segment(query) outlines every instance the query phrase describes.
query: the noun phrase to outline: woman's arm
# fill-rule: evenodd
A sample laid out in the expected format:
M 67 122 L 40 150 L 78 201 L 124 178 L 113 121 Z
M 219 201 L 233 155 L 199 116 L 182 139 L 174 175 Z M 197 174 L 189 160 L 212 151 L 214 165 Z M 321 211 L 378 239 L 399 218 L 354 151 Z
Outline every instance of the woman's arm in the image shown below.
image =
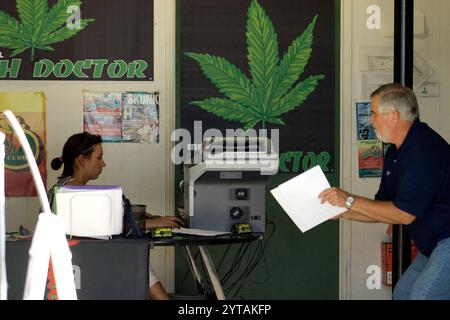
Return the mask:
M 185 222 L 181 219 L 177 217 L 173 216 L 162 216 L 164 217 L 156 216 L 152 216 L 151 218 L 147 218 L 146 221 L 146 229 L 156 228 L 161 227 L 167 227 L 178 228 L 183 226 Z

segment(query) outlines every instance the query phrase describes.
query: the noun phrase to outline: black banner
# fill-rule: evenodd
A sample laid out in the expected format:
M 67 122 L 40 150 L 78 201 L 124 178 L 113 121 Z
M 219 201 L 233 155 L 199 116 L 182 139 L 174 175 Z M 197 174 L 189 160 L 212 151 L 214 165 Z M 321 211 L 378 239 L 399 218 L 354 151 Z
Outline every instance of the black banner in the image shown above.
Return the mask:
M 146 81 L 153 80 L 154 17 L 153 0 L 129 0 L 125 2 L 120 0 L 46 0 L 36 1 L 2 0 L 0 4 L 0 80 L 95 80 Z
M 225 134 L 225 129 L 247 128 L 262 129 L 280 129 L 280 172 L 301 172 L 317 164 L 326 172 L 334 172 L 335 140 L 335 89 L 336 55 L 335 0 L 312 1 L 306 0 L 180 0 L 180 31 L 181 101 L 180 126 L 194 132 L 194 121 L 202 121 L 202 129 L 217 128 Z M 277 90 L 283 85 L 285 90 Z

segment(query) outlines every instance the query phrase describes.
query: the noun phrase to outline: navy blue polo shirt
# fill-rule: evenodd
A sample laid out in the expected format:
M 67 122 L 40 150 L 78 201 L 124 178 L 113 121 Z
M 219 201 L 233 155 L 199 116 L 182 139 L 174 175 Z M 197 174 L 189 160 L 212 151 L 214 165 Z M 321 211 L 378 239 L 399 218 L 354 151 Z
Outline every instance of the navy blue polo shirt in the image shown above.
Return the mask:
M 391 145 L 386 152 L 382 177 L 380 187 L 375 197 L 376 200 L 392 201 L 396 207 L 416 217 L 414 221 L 405 227 L 422 254 L 429 256 L 440 240 L 450 237 L 450 147 L 447 142 L 426 124 L 416 120 L 411 127 L 403 143 L 397 151 L 396 145 Z

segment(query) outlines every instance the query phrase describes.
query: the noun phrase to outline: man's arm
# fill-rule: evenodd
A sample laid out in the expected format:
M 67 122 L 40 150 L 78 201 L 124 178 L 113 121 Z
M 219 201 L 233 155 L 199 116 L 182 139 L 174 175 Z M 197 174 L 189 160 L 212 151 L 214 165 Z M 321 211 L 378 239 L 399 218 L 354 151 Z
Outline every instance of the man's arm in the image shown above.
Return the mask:
M 363 222 L 370 223 L 374 223 L 378 222 L 364 215 L 352 210 L 349 210 L 336 217 L 341 219 L 348 220 Z
M 407 225 L 413 222 L 416 217 L 404 211 L 399 209 L 390 201 L 384 201 L 372 200 L 362 197 L 354 196 L 354 201 L 351 207 L 351 212 L 355 212 L 357 214 L 346 214 L 345 212 L 341 218 L 366 222 L 377 222 L 391 224 L 403 224 Z M 319 196 L 321 203 L 328 202 L 333 205 L 343 207 L 345 207 L 345 201 L 350 194 L 342 189 L 336 188 L 331 188 L 322 192 Z M 362 219 L 361 215 L 370 220 L 368 221 L 359 219 Z
M 390 224 L 399 224 L 408 225 L 412 223 L 416 218 L 415 216 L 408 213 L 402 210 L 397 208 L 392 201 L 383 201 L 373 200 L 362 197 L 356 196 L 354 202 L 351 209 L 379 222 Z

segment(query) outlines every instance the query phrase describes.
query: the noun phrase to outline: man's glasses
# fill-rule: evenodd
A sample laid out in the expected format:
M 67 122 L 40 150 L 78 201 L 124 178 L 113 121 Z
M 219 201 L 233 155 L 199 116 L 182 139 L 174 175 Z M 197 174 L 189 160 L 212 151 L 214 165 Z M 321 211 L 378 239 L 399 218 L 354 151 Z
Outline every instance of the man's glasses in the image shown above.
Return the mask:
M 370 115 L 371 117 L 377 115 L 383 115 L 391 113 L 389 112 L 378 112 L 370 111 Z

